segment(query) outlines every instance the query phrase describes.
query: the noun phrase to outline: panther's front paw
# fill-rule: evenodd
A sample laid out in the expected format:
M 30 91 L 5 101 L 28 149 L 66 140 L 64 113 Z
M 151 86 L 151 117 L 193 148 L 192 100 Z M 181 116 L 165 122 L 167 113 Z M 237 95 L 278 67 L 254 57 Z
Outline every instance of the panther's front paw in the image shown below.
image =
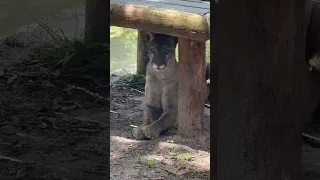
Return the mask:
M 138 127 L 133 129 L 133 135 L 137 140 L 141 140 L 145 139 L 145 134 L 144 134 L 141 126 Z
M 158 126 L 158 124 L 154 123 L 153 124 L 142 127 L 142 130 L 146 138 L 147 137 L 149 139 L 155 139 L 159 137 L 161 132 L 161 127 Z

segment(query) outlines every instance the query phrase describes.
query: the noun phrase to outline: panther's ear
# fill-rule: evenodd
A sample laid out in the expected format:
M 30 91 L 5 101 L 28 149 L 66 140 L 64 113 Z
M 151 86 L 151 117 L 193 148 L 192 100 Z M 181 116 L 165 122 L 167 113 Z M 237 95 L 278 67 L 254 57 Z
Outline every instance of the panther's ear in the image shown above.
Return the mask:
M 146 43 L 147 42 L 151 41 L 154 37 L 154 34 L 151 32 L 146 32 L 145 35 L 144 40 L 145 38 Z

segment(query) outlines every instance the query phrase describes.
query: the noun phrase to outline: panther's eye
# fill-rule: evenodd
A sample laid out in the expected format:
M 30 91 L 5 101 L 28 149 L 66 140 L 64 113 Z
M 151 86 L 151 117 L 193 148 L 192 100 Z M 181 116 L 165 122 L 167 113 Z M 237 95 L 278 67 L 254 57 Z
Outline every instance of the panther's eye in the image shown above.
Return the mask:
M 155 52 L 156 51 L 155 48 L 151 48 L 150 50 L 151 52 Z
M 164 52 L 165 54 L 169 54 L 170 52 L 169 48 L 168 50 L 167 48 Z

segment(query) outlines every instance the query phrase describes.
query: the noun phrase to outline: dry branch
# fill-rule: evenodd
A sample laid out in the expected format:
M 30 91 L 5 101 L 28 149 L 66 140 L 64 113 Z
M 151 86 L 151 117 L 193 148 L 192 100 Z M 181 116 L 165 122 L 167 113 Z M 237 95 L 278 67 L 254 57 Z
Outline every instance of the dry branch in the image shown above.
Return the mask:
M 24 161 L 17 159 L 13 158 L 4 156 L 0 156 L 0 159 L 7 160 L 11 161 L 16 162 L 22 163 Z

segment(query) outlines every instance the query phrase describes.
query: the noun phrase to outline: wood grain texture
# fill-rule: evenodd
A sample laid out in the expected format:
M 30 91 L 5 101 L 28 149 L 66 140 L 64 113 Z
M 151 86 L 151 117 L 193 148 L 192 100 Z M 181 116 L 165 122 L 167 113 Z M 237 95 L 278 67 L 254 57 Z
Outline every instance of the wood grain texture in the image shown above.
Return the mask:
M 204 99 L 203 99 L 205 79 L 205 43 L 181 38 L 180 37 L 178 41 L 179 57 L 179 61 L 178 68 L 179 72 L 178 99 L 178 130 L 179 134 L 183 137 L 188 138 L 198 137 L 202 135 L 204 115 Z
M 172 10 L 153 8 L 135 5 L 115 3 L 111 2 L 110 5 L 110 26 L 118 26 L 126 28 L 140 29 L 141 30 L 163 34 L 190 39 L 196 40 L 204 42 L 209 39 L 209 30 L 207 20 L 204 16 Z
M 111 2 L 121 3 L 124 4 L 128 4 L 139 5 L 149 7 L 167 9 L 174 10 L 191 13 L 202 15 L 206 13 L 210 12 L 210 2 L 206 2 L 197 0 L 161 0 L 157 1 L 151 0 L 111 0 Z
M 214 108 L 212 114 L 212 125 L 218 132 L 215 138 L 210 141 L 215 141 L 217 152 L 213 155 L 217 162 L 214 179 L 233 180 L 300 180 L 301 149 L 302 145 L 301 135 L 306 114 L 309 93 L 308 76 L 308 66 L 305 60 L 305 31 L 304 24 L 306 12 L 306 6 L 305 1 L 297 0 L 245 0 L 241 1 L 235 0 L 224 0 L 219 2 L 219 6 L 213 10 L 212 32 L 214 36 L 211 42 L 212 50 L 212 77 L 214 84 L 212 88 L 212 103 Z

